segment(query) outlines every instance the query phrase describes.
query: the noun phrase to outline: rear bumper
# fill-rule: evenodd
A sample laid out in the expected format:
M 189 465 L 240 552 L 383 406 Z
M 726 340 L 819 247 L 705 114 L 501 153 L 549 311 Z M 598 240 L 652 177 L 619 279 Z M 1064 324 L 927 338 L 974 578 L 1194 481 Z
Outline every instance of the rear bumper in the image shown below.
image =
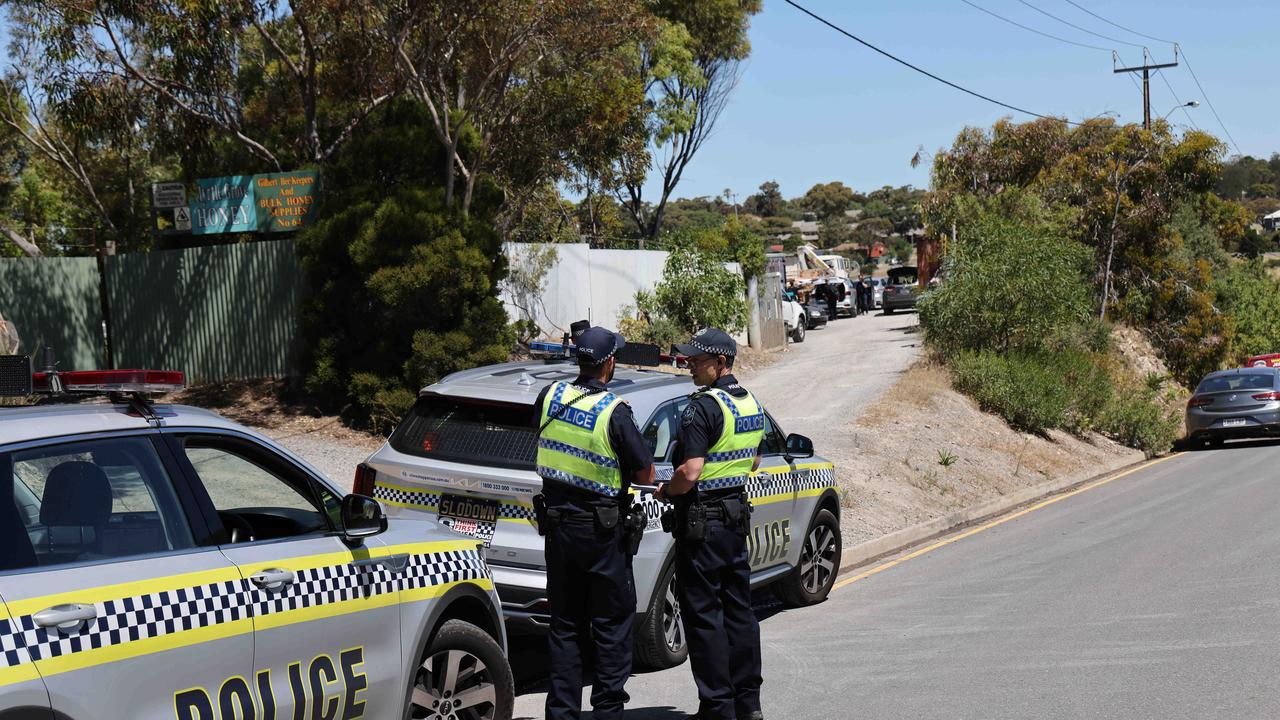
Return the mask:
M 1190 413 L 1186 416 L 1187 436 L 1192 440 L 1210 438 L 1232 439 L 1280 437 L 1280 409 L 1265 412 L 1255 413 L 1246 416 L 1226 417 L 1218 414 L 1210 415 L 1206 413 Z M 1245 420 L 1245 425 L 1227 426 L 1227 420 Z
M 915 296 L 886 296 L 882 302 L 882 307 L 888 309 L 893 309 L 893 310 L 914 308 L 916 305 L 916 300 Z

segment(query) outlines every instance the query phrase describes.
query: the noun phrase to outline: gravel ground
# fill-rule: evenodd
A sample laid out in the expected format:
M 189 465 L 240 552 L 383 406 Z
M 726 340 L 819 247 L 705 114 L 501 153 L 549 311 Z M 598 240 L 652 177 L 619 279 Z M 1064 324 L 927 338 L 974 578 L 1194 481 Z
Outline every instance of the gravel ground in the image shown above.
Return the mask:
M 267 429 L 258 430 L 298 455 L 319 470 L 343 491 L 350 492 L 352 487 L 355 467 L 381 446 L 380 439 L 369 435 L 367 440 L 354 438 L 342 440 L 315 433 L 284 432 Z
M 785 430 L 810 436 L 821 455 L 840 465 L 852 451 L 847 431 L 848 424 L 889 388 L 920 353 L 915 314 L 885 316 L 880 313 L 853 318 L 844 318 L 807 334 L 804 344 L 791 344 L 787 351 L 753 363 L 757 369 L 744 369 L 738 374 L 741 382 L 755 392 Z M 283 428 L 258 428 L 306 460 L 345 490 L 350 490 L 355 467 L 380 446 L 380 438 L 353 433 L 338 437 L 328 433 L 308 432 L 291 424 Z
M 818 454 L 834 462 L 838 469 L 850 461 L 855 450 L 848 428 L 855 421 L 869 413 L 876 400 L 887 391 L 921 354 L 921 339 L 916 315 L 911 313 L 888 316 L 879 312 L 852 318 L 843 318 L 806 334 L 804 343 L 791 345 L 778 361 L 757 371 L 741 373 L 739 380 L 758 397 L 786 432 L 802 434 L 813 440 Z

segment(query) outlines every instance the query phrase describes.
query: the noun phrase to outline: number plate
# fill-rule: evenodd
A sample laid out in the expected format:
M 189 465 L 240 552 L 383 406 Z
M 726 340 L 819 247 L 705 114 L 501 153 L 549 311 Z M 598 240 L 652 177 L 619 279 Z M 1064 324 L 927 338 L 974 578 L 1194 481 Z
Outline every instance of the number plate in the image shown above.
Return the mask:
M 1237 418 L 1233 419 L 1227 419 L 1223 421 L 1223 427 L 1237 427 L 1247 425 L 1248 421 L 1242 418 Z
M 447 527 L 457 533 L 482 540 L 485 548 L 491 545 L 496 529 L 500 505 L 499 501 L 486 499 L 445 494 L 441 496 L 438 512 L 438 519 L 441 526 Z

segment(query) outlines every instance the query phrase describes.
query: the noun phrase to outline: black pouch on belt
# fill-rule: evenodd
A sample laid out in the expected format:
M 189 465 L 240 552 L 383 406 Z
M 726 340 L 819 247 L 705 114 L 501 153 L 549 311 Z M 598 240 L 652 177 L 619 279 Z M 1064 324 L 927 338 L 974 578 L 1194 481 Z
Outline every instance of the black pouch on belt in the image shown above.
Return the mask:
M 750 519 L 752 512 L 752 507 L 744 494 L 744 496 L 723 500 L 723 505 L 727 517 L 726 526 L 735 527 L 745 532 L 750 528 Z
M 706 540 L 707 528 L 707 510 L 705 505 L 695 502 L 689 504 L 684 513 L 685 521 L 682 536 L 683 541 L 700 542 Z
M 639 506 L 634 506 L 627 512 L 624 522 L 624 547 L 628 555 L 634 557 L 638 552 L 643 536 L 648 524 L 647 516 L 643 508 Z
M 533 496 L 532 501 L 537 531 L 540 536 L 545 536 L 549 530 L 552 522 L 545 501 L 545 497 L 541 494 Z
M 618 506 L 597 506 L 593 508 L 597 529 L 612 530 L 617 527 L 620 515 Z

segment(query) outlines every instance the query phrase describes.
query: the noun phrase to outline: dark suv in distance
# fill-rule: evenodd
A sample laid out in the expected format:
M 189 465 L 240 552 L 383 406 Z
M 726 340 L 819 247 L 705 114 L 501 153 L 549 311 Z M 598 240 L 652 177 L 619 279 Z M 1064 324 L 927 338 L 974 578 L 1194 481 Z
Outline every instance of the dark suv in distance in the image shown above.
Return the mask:
M 889 315 L 898 310 L 914 309 L 919 292 L 918 285 L 919 278 L 917 268 L 913 266 L 902 266 L 892 268 L 887 272 L 888 280 L 882 296 L 882 305 L 884 314 Z
M 1187 442 L 1192 448 L 1219 447 L 1228 439 L 1271 437 L 1280 436 L 1280 369 L 1268 367 L 1249 367 L 1209 373 L 1198 385 L 1193 395 L 1188 401 L 1185 416 Z

